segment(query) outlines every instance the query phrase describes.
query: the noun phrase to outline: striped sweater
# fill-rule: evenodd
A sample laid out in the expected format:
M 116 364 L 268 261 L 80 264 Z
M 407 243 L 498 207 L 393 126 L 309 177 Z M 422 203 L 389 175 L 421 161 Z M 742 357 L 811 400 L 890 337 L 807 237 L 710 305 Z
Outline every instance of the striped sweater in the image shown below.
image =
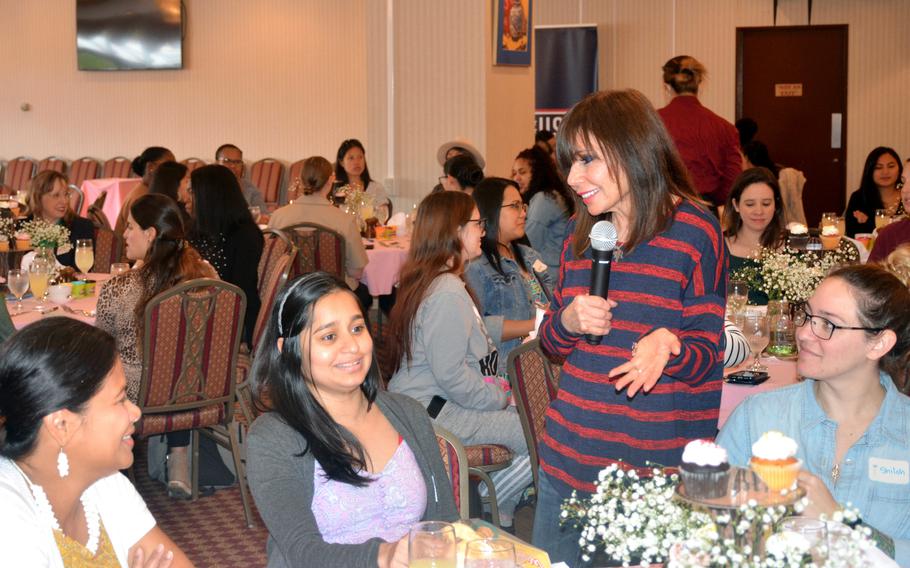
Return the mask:
M 558 396 L 549 407 L 540 449 L 541 466 L 560 493 L 568 498 L 573 489 L 592 493 L 599 470 L 617 460 L 640 467 L 649 461 L 668 466 L 678 466 L 685 443 L 696 438 L 713 438 L 716 433 L 722 385 L 726 266 L 726 252 L 718 222 L 709 212 L 686 201 L 679 205 L 669 228 L 612 264 L 609 298 L 616 301 L 610 333 L 596 346 L 588 345 L 581 336 L 569 333 L 561 323 L 562 312 L 575 296 L 589 292 L 591 258 L 590 247 L 583 259 L 576 260 L 571 250 L 575 220 L 571 221 L 561 257 L 558 285 L 539 332 L 544 350 L 566 358 L 560 380 Z M 630 359 L 632 344 L 648 333 L 663 326 L 678 336 L 682 344 L 681 354 L 670 359 L 660 380 L 649 393 L 640 392 L 630 400 L 625 389 L 617 394 L 607 372 Z

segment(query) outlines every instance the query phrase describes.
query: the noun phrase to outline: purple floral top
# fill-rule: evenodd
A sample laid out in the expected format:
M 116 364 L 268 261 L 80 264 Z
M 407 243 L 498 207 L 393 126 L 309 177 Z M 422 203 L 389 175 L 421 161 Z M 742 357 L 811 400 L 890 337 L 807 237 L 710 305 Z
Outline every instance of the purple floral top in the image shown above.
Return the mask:
M 314 495 L 312 503 L 312 511 L 324 541 L 329 543 L 348 544 L 359 544 L 376 537 L 392 543 L 406 535 L 413 524 L 421 520 L 426 508 L 426 486 L 415 457 L 406 442 L 402 441 L 381 474 L 366 474 L 373 481 L 364 487 L 356 487 L 348 484 L 327 479 L 321 465 L 316 461 L 314 473 Z

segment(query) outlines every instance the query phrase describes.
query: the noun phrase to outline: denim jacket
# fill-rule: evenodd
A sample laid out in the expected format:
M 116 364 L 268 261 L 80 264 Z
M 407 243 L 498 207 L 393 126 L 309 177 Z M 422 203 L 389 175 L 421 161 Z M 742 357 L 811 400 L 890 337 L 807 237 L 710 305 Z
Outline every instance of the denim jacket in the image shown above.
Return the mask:
M 502 342 L 503 321 L 534 319 L 536 315 L 536 310 L 528 284 L 524 279 L 516 262 L 505 258 L 500 259 L 504 275 L 498 274 L 484 254 L 469 262 L 465 277 L 480 302 L 484 323 L 499 352 L 499 362 L 498 373 L 502 375 L 506 374 L 508 353 L 522 342 L 520 338 Z M 538 281 L 544 287 L 548 297 L 552 290 L 552 281 L 539 254 L 533 249 L 522 245 L 518 245 L 527 266 L 531 271 L 536 273 Z M 534 271 L 535 262 L 540 270 Z
M 798 442 L 798 458 L 803 461 L 803 469 L 821 478 L 837 502 L 844 506 L 848 503 L 859 509 L 864 522 L 894 539 L 896 560 L 900 566 L 910 566 L 910 397 L 900 394 L 888 374 L 881 373 L 880 380 L 887 393 L 878 414 L 860 439 L 845 454 L 837 484 L 832 483 L 831 475 L 835 453 L 835 438 L 837 423 L 829 419 L 817 401 L 813 389 L 815 381 L 808 379 L 799 384 L 750 396 L 736 408 L 720 432 L 717 442 L 727 450 L 731 465 L 745 466 L 751 457 L 751 446 L 765 431 L 777 429 Z
M 542 260 L 548 267 L 548 272 L 553 283 L 557 283 L 560 258 L 566 234 L 566 230 L 569 217 L 565 206 L 558 201 L 551 195 L 545 192 L 539 192 L 531 198 L 526 219 L 526 233 L 531 246 L 539 253 Z

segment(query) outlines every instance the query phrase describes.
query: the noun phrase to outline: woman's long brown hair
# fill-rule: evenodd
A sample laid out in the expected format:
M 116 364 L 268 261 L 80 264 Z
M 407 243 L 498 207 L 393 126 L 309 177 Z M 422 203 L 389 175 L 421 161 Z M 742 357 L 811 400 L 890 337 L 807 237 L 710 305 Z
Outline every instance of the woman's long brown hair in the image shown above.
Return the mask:
M 459 229 L 468 222 L 475 207 L 474 201 L 466 193 L 447 191 L 429 195 L 419 205 L 408 258 L 400 273 L 399 286 L 396 302 L 390 315 L 392 374 L 396 373 L 406 358 L 408 364 L 411 360 L 414 320 L 421 303 L 432 282 L 443 273 L 451 273 L 463 279 L 464 264 L 462 258 L 462 246 Z

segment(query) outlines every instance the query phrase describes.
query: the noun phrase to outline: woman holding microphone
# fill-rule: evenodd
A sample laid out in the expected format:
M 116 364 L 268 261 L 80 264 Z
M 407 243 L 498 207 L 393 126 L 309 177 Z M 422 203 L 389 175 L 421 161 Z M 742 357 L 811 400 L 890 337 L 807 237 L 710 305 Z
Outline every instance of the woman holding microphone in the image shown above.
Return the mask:
M 557 157 L 570 187 L 584 203 L 570 224 L 560 263 L 558 285 L 539 332 L 543 349 L 564 358 L 558 396 L 550 405 L 540 449 L 540 489 L 533 532 L 533 544 L 546 550 L 552 559 L 574 563 L 578 556 L 578 531 L 560 525 L 560 504 L 576 490 L 581 496 L 593 491 L 599 470 L 620 460 L 629 467 L 645 467 L 649 462 L 677 466 L 687 441 L 715 436 L 722 384 L 726 261 L 722 235 L 717 220 L 697 198 L 683 164 L 656 111 L 642 94 L 630 90 L 594 93 L 577 104 L 566 117 L 559 131 Z M 595 222 L 607 220 L 615 226 L 618 240 L 613 256 L 608 299 L 588 294 L 591 278 L 592 255 L 589 234 Z M 597 344 L 591 346 L 582 336 L 600 336 Z

